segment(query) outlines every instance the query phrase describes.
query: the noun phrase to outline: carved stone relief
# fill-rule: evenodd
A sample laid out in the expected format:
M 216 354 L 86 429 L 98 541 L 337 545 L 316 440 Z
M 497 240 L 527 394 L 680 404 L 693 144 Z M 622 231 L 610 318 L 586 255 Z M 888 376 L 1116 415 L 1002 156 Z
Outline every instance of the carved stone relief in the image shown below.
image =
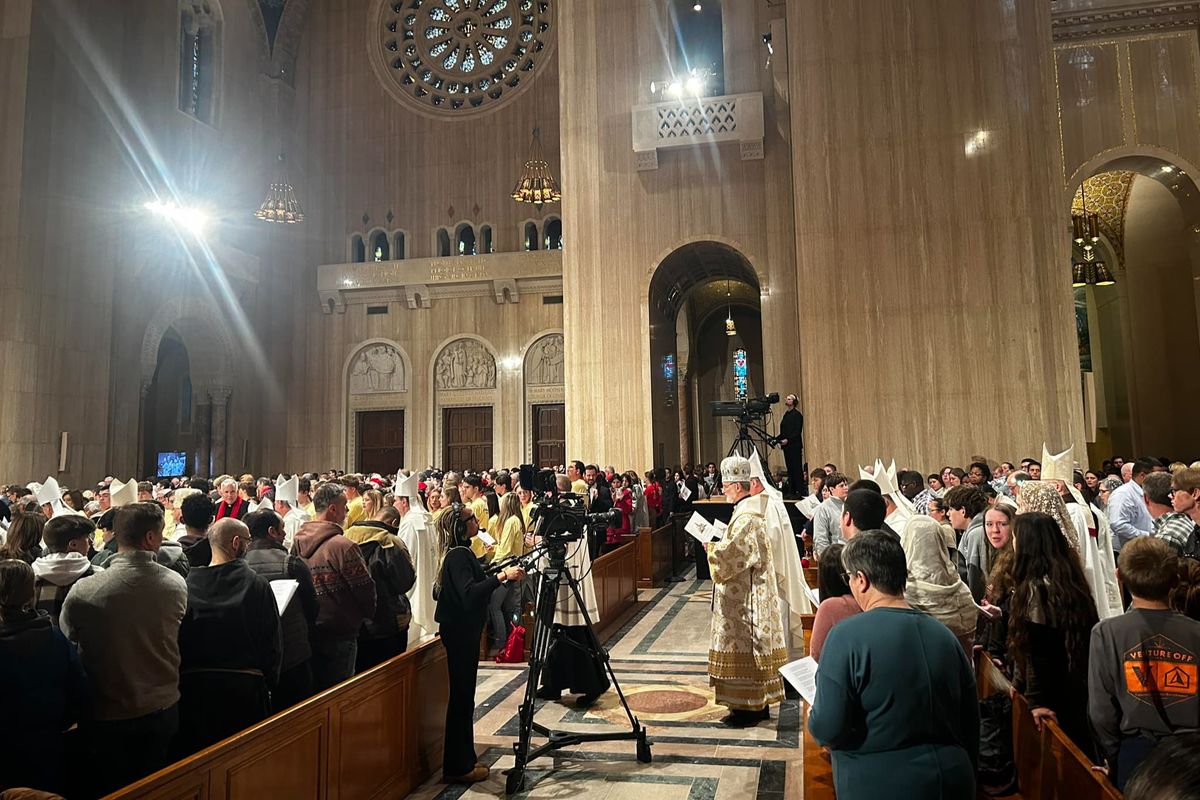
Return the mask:
M 459 339 L 446 346 L 438 357 L 435 370 L 436 387 L 440 390 L 493 389 L 496 385 L 496 364 L 493 356 L 480 342 L 470 339 Z
M 551 334 L 540 339 L 530 348 L 526 363 L 526 384 L 530 386 L 549 386 L 562 385 L 564 381 L 564 371 L 565 357 L 564 338 L 562 334 Z
M 388 344 L 376 344 L 364 348 L 356 357 L 350 369 L 350 394 L 360 394 L 402 392 L 407 390 L 404 362 L 398 350 Z

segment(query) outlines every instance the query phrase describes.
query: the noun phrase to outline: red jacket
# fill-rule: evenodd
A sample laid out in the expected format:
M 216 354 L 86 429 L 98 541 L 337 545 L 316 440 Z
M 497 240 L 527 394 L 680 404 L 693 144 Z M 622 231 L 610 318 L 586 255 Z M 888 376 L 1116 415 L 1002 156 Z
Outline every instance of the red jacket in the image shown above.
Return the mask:
M 614 508 L 621 510 L 621 524 L 619 528 L 608 527 L 606 540 L 608 544 L 619 544 L 622 540 L 622 535 L 632 533 L 631 522 L 633 507 L 633 501 L 632 492 L 625 490 L 619 500 L 614 500 Z

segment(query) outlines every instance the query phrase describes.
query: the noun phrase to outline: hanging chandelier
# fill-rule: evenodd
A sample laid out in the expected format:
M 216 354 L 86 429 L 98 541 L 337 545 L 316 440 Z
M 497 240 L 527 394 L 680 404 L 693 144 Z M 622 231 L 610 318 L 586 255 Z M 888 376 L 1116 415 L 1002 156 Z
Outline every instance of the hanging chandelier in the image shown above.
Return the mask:
M 1099 214 L 1094 211 L 1088 212 L 1086 198 L 1086 180 L 1080 187 L 1082 206 L 1082 214 L 1072 214 L 1074 245 L 1082 248 L 1082 260 L 1072 262 L 1072 287 L 1078 288 L 1090 285 L 1095 286 L 1109 286 L 1114 284 L 1115 280 L 1106 263 L 1097 257 L 1096 246 L 1100 242 L 1099 223 Z
M 728 337 L 732 337 L 737 335 L 736 327 L 731 314 L 731 293 L 729 284 L 727 282 L 727 318 L 725 322 L 725 332 Z
M 255 217 L 266 222 L 290 224 L 302 222 L 305 216 L 296 198 L 294 190 L 291 184 L 287 182 L 283 168 L 284 156 L 280 153 L 276 179 L 271 184 L 266 198 L 255 213 Z
M 534 127 L 529 159 L 525 162 L 523 171 L 511 195 L 517 203 L 529 203 L 540 209 L 545 203 L 558 203 L 561 199 L 561 193 L 544 157 L 540 140 L 540 129 Z

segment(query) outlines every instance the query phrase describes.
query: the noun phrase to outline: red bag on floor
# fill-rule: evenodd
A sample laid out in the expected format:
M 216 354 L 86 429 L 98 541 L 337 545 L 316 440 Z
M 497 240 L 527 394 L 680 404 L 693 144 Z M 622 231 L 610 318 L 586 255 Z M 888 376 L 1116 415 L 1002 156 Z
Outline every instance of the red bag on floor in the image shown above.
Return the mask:
M 515 625 L 504 647 L 499 650 L 495 657 L 496 663 L 520 663 L 524 661 L 524 651 L 526 630 L 523 626 Z

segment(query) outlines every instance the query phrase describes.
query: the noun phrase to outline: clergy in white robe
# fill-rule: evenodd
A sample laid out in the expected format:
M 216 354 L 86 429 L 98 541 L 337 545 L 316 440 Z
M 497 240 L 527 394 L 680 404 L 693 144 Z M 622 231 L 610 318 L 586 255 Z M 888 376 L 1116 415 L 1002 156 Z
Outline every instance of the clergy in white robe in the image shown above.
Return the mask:
M 751 494 L 760 505 L 772 551 L 772 566 L 777 579 L 782 631 L 789 654 L 801 657 L 804 643 L 803 615 L 814 613 L 807 586 L 793 528 L 781 492 L 767 482 L 757 450 L 750 457 L 751 471 Z
M 395 507 L 401 515 L 397 533 L 409 551 L 416 575 L 416 581 L 407 594 L 412 610 L 412 617 L 409 630 L 409 646 L 434 637 L 439 628 L 435 618 L 436 604 L 433 598 L 433 589 L 437 574 L 438 556 L 437 537 L 432 517 L 425 509 L 421 501 L 418 486 L 418 475 L 409 476 L 397 475 Z
M 787 662 L 787 653 L 781 621 L 778 586 L 772 563 L 772 549 L 760 503 L 750 496 L 750 462 L 739 456 L 731 456 L 722 462 L 721 473 L 726 498 L 735 505 L 730 523 L 723 537 L 708 547 L 708 560 L 713 580 L 713 607 L 708 672 L 717 703 L 729 707 L 732 712 L 723 722 L 732 726 L 743 727 L 767 717 L 767 706 L 782 701 L 784 693 L 778 669 Z

